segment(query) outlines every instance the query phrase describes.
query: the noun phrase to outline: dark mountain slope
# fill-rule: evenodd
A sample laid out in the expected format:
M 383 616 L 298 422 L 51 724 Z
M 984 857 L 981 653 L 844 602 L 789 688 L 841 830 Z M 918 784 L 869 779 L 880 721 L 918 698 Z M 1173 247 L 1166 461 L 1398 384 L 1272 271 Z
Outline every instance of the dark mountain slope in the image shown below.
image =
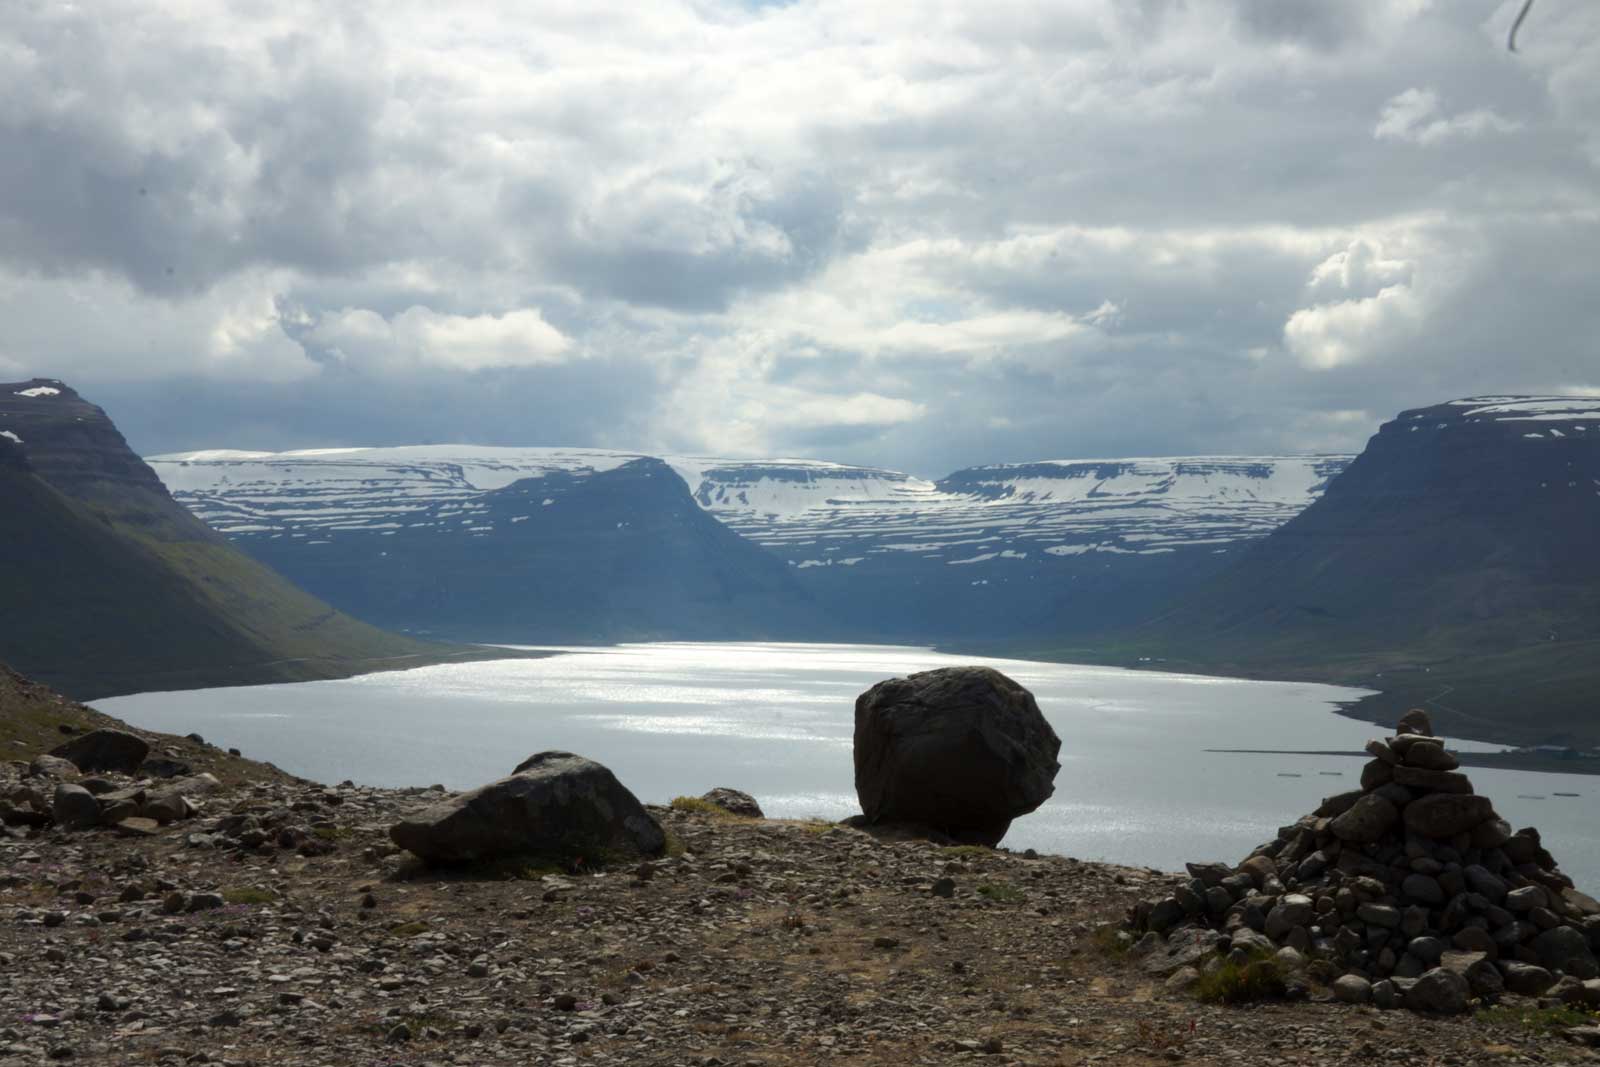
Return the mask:
M 337 677 L 387 666 L 418 664 L 464 652 L 385 633 L 340 614 L 241 553 L 173 501 L 153 473 L 128 447 L 104 413 L 58 381 L 0 384 L 0 585 L 6 590 L 0 624 L 0 659 L 81 700 L 130 691 Z
M 418 502 L 402 522 L 355 523 L 323 530 L 315 541 L 258 537 L 241 540 L 240 546 L 332 603 L 375 624 L 463 638 L 518 642 L 590 642 L 662 639 L 755 639 L 799 636 L 818 627 L 816 607 L 794 582 L 785 563 L 722 525 L 695 505 L 681 476 L 659 459 L 640 458 L 608 470 L 554 470 L 476 495 L 468 501 Z
M 1351 681 L 1387 691 L 1363 710 L 1381 716 L 1406 703 L 1428 704 L 1448 730 L 1532 741 L 1600 742 L 1600 399 L 1490 396 L 1408 411 L 1383 426 L 1362 455 L 1314 503 L 1164 615 L 1136 631 L 1129 649 L 1226 671 Z

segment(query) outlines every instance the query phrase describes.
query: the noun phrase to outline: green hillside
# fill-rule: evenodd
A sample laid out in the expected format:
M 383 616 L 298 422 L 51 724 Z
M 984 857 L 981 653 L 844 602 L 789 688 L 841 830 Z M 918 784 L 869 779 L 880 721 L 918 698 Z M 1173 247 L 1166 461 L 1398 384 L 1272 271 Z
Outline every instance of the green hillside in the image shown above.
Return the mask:
M 1498 398 L 1407 411 L 1388 424 L 1317 502 L 1156 617 L 1098 640 L 1041 641 L 1007 647 L 1015 654 L 1240 676 L 1322 681 L 1382 690 L 1350 709 L 1352 714 L 1390 724 L 1407 706 L 1426 706 L 1441 729 L 1463 736 L 1522 744 L 1600 745 L 1600 443 L 1600 403 L 1590 398 Z
M 170 499 L 152 472 L 130 450 L 105 415 L 61 384 L 35 382 L 0 386 L 0 463 L 0 585 L 6 593 L 0 612 L 0 661 L 79 699 L 139 691 L 316 679 L 491 653 L 428 643 L 381 631 L 337 612 L 244 555 Z

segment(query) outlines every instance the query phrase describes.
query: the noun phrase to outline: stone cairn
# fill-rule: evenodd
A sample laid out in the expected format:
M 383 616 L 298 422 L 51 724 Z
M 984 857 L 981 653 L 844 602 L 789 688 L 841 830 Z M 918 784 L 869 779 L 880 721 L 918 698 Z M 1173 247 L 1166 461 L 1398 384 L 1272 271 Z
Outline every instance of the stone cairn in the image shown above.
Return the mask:
M 1169 987 L 1181 987 L 1211 969 L 1272 954 L 1288 976 L 1290 992 L 1307 992 L 1307 975 L 1328 983 L 1338 999 L 1447 1015 L 1470 1010 L 1474 1002 L 1491 1003 L 1506 994 L 1556 997 L 1566 1003 L 1600 1007 L 1600 903 L 1576 889 L 1531 828 L 1513 831 L 1457 769 L 1459 761 L 1433 736 L 1427 714 L 1415 709 L 1403 717 L 1393 738 L 1368 741 L 1360 789 L 1326 798 L 1314 812 L 1287 826 L 1235 867 L 1216 862 L 1187 864 L 1190 880 L 1165 899 L 1138 903 L 1127 918 L 1133 953 L 1150 973 L 1169 976 Z

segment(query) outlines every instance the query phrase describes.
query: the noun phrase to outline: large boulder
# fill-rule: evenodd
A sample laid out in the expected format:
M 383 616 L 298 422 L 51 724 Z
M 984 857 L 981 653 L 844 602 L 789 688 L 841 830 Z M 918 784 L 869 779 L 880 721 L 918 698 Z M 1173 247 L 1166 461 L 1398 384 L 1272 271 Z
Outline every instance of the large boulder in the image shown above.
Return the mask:
M 519 764 L 512 775 L 429 807 L 392 826 L 389 834 L 396 844 L 433 863 L 475 862 L 507 857 L 551 855 L 595 859 L 608 853 L 655 856 L 665 851 L 665 835 L 657 822 L 607 768 L 583 757 L 563 752 L 542 752 Z
M 141 738 L 125 731 L 103 728 L 81 735 L 51 751 L 50 755 L 68 760 L 81 771 L 86 773 L 107 772 L 134 774 L 149 753 L 150 745 Z
M 856 789 L 867 823 L 921 823 L 959 840 L 993 846 L 1001 840 L 1015 817 L 1033 811 L 1052 795 L 1061 744 L 1028 690 L 998 671 L 977 665 L 931 670 L 881 682 L 858 697 L 855 708 L 854 759 Z

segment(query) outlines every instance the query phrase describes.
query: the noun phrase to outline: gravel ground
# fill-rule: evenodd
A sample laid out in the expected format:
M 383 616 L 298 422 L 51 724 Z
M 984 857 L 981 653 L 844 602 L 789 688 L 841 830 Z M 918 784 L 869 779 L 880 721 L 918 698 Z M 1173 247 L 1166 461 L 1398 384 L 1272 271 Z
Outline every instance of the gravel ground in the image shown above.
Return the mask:
M 651 809 L 675 837 L 675 856 L 602 870 L 501 869 L 443 873 L 422 868 L 390 845 L 386 830 L 403 813 L 440 798 L 438 791 L 330 787 L 278 777 L 229 785 L 200 799 L 201 813 L 147 835 L 9 828 L 0 841 L 0 1063 L 455 1064 L 923 1064 L 975 1059 L 994 1064 L 1368 1064 L 1447 1065 L 1595 1062 L 1600 1054 L 1556 1036 L 1474 1018 L 1438 1020 L 1335 1003 L 1320 989 L 1307 1001 L 1227 1008 L 1196 1003 L 1106 949 L 1097 931 L 1138 899 L 1170 891 L 1178 876 L 1089 862 L 881 839 L 842 827 Z M 0 785 L 15 790 L 22 766 L 3 764 Z

